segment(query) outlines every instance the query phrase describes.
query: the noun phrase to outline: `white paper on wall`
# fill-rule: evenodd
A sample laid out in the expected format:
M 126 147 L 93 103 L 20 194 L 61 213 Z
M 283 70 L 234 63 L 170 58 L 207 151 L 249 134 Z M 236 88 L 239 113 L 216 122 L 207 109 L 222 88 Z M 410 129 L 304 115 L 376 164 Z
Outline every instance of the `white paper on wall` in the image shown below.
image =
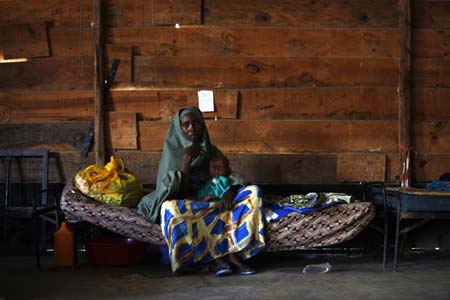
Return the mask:
M 213 91 L 211 90 L 202 90 L 198 91 L 198 99 L 199 107 L 200 111 L 205 112 L 214 112 L 214 98 Z

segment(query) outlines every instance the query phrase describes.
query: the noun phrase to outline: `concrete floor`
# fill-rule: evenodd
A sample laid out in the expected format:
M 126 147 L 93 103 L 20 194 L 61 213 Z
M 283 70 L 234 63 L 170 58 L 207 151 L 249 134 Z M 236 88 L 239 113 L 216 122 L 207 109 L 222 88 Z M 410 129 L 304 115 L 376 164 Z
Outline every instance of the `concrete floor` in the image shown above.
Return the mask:
M 43 268 L 39 271 L 35 267 L 34 257 L 0 257 L 0 300 L 27 299 L 81 299 L 85 300 L 94 299 L 116 300 L 125 299 L 197 300 L 202 299 L 273 299 L 277 300 L 288 299 L 337 299 L 341 300 L 360 299 L 368 300 L 373 299 L 422 299 L 450 299 L 450 255 L 436 254 L 402 258 L 399 265 L 399 272 L 383 271 L 381 265 L 381 258 L 368 255 L 353 257 L 322 255 L 262 254 L 251 262 L 259 273 L 250 276 L 234 275 L 221 278 L 216 277 L 205 270 L 198 273 L 180 276 L 172 275 L 169 266 L 159 264 L 156 258 L 138 266 L 117 267 L 95 266 L 82 262 L 79 268 L 57 269 L 53 267 L 53 258 L 49 256 L 44 258 Z M 302 274 L 303 267 L 309 264 L 327 262 L 332 264 L 332 272 L 322 275 Z

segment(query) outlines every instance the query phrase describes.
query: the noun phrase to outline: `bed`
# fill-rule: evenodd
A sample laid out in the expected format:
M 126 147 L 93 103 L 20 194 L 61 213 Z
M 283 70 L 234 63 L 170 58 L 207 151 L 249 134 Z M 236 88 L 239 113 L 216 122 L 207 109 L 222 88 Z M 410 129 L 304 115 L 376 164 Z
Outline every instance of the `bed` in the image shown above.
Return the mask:
M 297 250 L 333 245 L 347 241 L 359 234 L 369 223 L 375 215 L 375 208 L 371 202 L 358 202 L 349 204 L 338 204 L 325 209 L 304 214 L 292 213 L 276 222 L 266 223 L 266 252 Z M 68 222 L 74 223 L 84 221 L 124 236 L 155 245 L 161 246 L 166 244 L 161 232 L 160 224 L 152 224 L 134 209 L 106 205 L 95 201 L 80 193 L 71 183 L 67 183 L 63 190 L 60 203 L 61 208 Z

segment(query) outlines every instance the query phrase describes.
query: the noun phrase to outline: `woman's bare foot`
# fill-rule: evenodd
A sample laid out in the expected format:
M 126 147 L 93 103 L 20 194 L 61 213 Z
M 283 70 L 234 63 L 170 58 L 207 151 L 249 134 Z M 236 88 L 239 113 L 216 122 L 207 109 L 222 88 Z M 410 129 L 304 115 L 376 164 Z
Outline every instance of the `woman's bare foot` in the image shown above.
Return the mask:
M 255 273 L 255 270 L 245 264 L 235 253 L 226 256 L 227 261 L 231 264 L 232 267 L 234 272 L 243 275 L 250 275 Z

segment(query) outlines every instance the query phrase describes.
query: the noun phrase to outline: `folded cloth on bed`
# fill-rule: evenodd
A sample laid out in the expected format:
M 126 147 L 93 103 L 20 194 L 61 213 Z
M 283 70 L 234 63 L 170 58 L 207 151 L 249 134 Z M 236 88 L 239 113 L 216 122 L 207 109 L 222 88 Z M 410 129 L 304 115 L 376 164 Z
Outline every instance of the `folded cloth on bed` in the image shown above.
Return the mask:
M 427 190 L 444 191 L 449 191 L 450 193 L 450 181 L 433 181 L 427 185 Z
M 277 203 L 267 204 L 264 211 L 265 215 L 265 220 L 268 222 L 274 222 L 279 220 L 289 214 L 293 212 L 302 214 L 327 208 L 335 204 L 350 203 L 353 201 L 352 196 L 342 193 L 309 193 L 305 195 L 298 194 L 287 196 Z

